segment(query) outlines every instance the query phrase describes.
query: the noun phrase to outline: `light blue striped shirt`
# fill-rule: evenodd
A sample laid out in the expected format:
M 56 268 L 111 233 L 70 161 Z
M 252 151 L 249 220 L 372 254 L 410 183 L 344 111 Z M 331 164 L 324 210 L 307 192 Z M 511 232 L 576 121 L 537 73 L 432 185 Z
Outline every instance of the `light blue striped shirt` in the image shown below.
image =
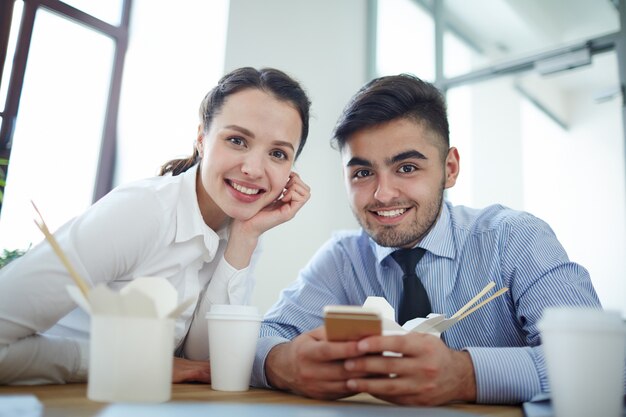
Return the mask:
M 474 364 L 478 403 L 517 403 L 529 400 L 536 394 L 549 391 L 546 369 L 537 324 L 545 307 L 559 305 L 601 306 L 588 273 L 583 267 L 570 261 L 550 227 L 543 221 L 529 214 L 496 205 L 480 210 L 450 204 L 445 202 L 438 222 L 418 245 L 428 250 L 415 269 L 429 295 L 433 312 L 452 315 L 491 281 L 496 281 L 495 290 L 508 286 L 510 290 L 443 333 L 442 338 L 449 348 L 468 350 Z M 293 284 L 282 292 L 279 300 L 267 313 L 263 322 L 254 365 L 252 382 L 254 386 L 269 387 L 264 372 L 264 361 L 271 348 L 323 324 L 322 312 L 325 305 L 334 304 L 361 305 L 368 296 L 383 296 L 398 311 L 402 288 L 402 271 L 390 255 L 394 249 L 377 245 L 364 231 L 339 232 L 320 248 Z

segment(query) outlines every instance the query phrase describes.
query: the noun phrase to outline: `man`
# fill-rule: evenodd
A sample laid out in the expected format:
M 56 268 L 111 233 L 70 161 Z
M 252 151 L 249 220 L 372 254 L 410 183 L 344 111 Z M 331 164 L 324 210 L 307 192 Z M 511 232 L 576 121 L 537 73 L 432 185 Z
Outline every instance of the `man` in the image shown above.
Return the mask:
M 342 157 L 345 184 L 352 209 L 363 230 L 337 234 L 321 248 L 266 316 L 261 331 L 253 373 L 253 385 L 289 390 L 309 397 L 330 399 L 365 392 L 397 404 L 439 405 L 453 401 L 488 403 L 520 403 L 549 388 L 537 324 L 545 307 L 559 305 L 601 306 L 586 270 L 570 260 L 548 225 L 530 214 L 495 205 L 479 210 L 453 205 L 443 200 L 444 190 L 455 185 L 460 166 L 458 149 L 449 146 L 449 131 L 444 98 L 434 86 L 408 75 L 377 78 L 364 86 L 350 101 L 335 128 L 335 138 Z M 324 305 L 342 304 L 361 305 L 368 296 L 384 296 L 398 313 L 403 293 L 403 272 L 393 253 L 400 248 L 422 248 L 426 251 L 414 270 L 426 290 L 432 312 L 452 315 L 491 281 L 510 290 L 445 331 L 440 338 L 427 334 L 413 333 L 401 336 L 373 336 L 351 342 L 327 342 L 322 317 Z M 400 352 L 402 357 L 382 356 L 383 351 Z

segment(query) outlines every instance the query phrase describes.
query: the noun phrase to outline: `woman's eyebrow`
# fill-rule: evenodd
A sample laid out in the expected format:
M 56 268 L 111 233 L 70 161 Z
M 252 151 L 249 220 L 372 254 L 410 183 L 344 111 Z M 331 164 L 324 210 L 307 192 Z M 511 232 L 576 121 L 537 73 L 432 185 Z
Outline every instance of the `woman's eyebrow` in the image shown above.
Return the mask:
M 226 125 L 228 126 L 224 126 L 224 128 L 235 130 L 247 136 L 254 138 L 255 136 L 253 132 L 241 126 L 237 125 Z
M 246 128 L 238 125 L 228 125 L 223 128 L 228 129 L 235 130 L 251 138 L 255 138 L 255 136 L 253 132 Z M 294 147 L 292 143 L 288 141 L 276 140 L 271 143 L 275 146 L 282 146 L 290 148 L 292 150 L 294 150 Z
M 294 147 L 292 143 L 287 141 L 276 140 L 271 143 L 275 146 L 281 146 L 290 148 L 293 152 L 294 151 Z

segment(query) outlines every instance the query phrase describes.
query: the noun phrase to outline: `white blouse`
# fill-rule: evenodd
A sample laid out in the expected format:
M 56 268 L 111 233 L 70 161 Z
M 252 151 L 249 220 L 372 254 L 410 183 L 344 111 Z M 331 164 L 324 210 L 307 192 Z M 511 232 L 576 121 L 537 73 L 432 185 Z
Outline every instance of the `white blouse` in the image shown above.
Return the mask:
M 89 208 L 86 212 L 63 225 L 54 235 L 80 275 L 93 285 L 104 283 L 113 289 L 119 289 L 135 278 L 146 276 L 162 276 L 177 288 L 179 303 L 193 296 L 198 300 L 177 318 L 175 324 L 175 344 L 178 353 L 190 359 L 208 360 L 208 342 L 205 315 L 211 304 L 249 304 L 255 282 L 251 273 L 259 253 L 258 247 L 248 268 L 236 271 L 223 257 L 228 237 L 228 226 L 214 232 L 204 223 L 198 206 L 195 186 L 197 166 L 177 176 L 155 177 L 118 187 Z M 43 241 L 23 256 L 0 270 L 0 384 L 28 384 L 84 381 L 87 377 L 89 322 L 89 315 L 76 307 L 64 287 L 73 282 L 47 242 Z

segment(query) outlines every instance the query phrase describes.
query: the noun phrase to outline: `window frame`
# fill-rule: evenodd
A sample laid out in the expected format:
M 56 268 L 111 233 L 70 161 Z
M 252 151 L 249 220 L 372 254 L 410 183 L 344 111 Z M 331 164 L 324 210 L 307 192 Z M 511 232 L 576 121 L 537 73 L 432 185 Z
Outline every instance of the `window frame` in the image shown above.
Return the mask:
M 4 190 L 4 181 L 10 165 L 10 157 L 14 130 L 17 119 L 30 47 L 37 11 L 43 8 L 113 39 L 115 47 L 103 129 L 101 139 L 99 159 L 92 200 L 96 201 L 112 189 L 116 158 L 117 128 L 119 105 L 124 62 L 127 49 L 132 0 L 122 0 L 122 7 L 119 25 L 113 25 L 58 0 L 23 0 L 24 7 L 19 25 L 15 52 L 13 57 L 7 57 L 7 47 L 11 30 L 14 7 L 16 0 L 2 2 L 1 14 L 0 47 L 3 52 L 0 56 L 0 83 L 8 82 L 7 96 L 3 107 L 0 111 L 1 124 L 0 129 L 0 160 L 3 160 L 4 168 L 0 167 L 0 187 L 0 216 L 2 208 L 2 197 Z M 8 81 L 1 79 L 7 58 L 12 59 L 13 64 Z

